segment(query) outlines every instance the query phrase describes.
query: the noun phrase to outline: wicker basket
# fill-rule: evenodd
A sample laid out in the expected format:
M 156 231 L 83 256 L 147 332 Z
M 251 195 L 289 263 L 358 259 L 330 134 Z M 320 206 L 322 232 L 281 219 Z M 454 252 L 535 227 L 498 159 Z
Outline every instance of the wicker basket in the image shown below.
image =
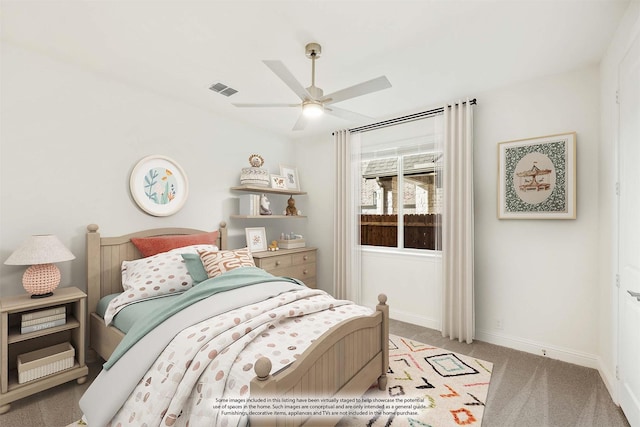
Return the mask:
M 289 240 L 278 240 L 278 246 L 283 249 L 287 249 L 302 248 L 306 246 L 306 244 L 305 239 L 291 239 Z
M 71 344 L 68 342 L 44 348 L 27 353 L 19 355 L 17 359 L 18 377 L 18 382 L 21 384 L 30 381 L 68 369 L 72 368 L 74 364 L 75 350 Z

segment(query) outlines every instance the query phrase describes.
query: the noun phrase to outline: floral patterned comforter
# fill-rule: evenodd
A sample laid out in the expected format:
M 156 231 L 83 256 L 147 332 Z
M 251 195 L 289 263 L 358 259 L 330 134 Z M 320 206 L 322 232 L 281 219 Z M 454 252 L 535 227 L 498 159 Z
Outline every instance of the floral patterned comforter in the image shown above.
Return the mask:
M 226 415 L 218 412 L 217 399 L 225 397 L 248 397 L 250 380 L 254 377 L 253 363 L 260 357 L 265 356 L 271 359 L 274 372 L 292 363 L 313 341 L 330 328 L 343 320 L 360 315 L 370 315 L 372 310 L 349 302 L 335 299 L 323 291 L 306 288 L 298 288 L 268 299 L 237 308 L 189 326 L 180 332 L 159 355 L 135 387 L 108 426 L 228 426 L 245 425 L 247 418 L 237 415 Z M 84 412 L 91 426 L 91 415 Z M 269 283 L 254 286 L 273 285 Z

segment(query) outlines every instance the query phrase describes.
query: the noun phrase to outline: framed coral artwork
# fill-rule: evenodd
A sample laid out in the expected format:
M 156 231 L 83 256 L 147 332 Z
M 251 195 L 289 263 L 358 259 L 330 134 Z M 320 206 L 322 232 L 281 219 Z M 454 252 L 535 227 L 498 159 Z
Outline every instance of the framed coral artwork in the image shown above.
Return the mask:
M 503 142 L 498 144 L 498 219 L 576 219 L 576 132 Z
M 188 179 L 181 167 L 173 160 L 166 156 L 152 155 L 140 160 L 134 167 L 130 176 L 130 190 L 132 198 L 143 211 L 154 216 L 169 216 L 180 210 L 186 201 L 188 194 Z
M 265 227 L 256 227 L 252 228 L 245 228 L 246 242 L 247 246 L 251 252 L 257 252 L 266 251 L 267 247 L 266 232 Z

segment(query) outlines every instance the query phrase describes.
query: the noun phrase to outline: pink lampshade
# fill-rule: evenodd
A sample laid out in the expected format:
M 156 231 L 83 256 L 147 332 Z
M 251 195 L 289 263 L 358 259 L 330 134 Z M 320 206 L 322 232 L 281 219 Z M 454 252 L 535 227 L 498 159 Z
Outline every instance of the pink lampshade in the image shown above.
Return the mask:
M 32 265 L 25 272 L 23 276 L 23 285 L 26 291 L 34 297 L 42 297 L 52 295 L 52 291 L 56 289 L 61 280 L 60 271 L 53 263 L 68 261 L 76 258 L 60 241 L 55 235 L 32 235 L 3 263 L 7 265 Z

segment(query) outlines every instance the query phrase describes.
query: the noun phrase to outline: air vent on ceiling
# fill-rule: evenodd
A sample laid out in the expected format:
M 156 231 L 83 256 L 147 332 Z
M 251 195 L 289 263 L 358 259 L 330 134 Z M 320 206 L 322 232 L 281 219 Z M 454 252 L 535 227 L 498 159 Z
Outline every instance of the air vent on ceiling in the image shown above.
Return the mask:
M 228 97 L 238 92 L 238 91 L 222 83 L 216 83 L 209 87 L 213 91 L 221 94 Z

